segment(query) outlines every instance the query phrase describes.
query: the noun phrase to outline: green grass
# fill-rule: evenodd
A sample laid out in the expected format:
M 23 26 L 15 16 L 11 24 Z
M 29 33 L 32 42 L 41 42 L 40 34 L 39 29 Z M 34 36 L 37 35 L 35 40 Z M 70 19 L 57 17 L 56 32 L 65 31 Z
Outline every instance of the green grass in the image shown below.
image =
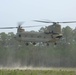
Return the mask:
M 65 71 L 59 70 L 60 71 L 52 70 L 0 70 L 0 75 L 76 75 L 76 71 L 69 71 L 63 70 Z

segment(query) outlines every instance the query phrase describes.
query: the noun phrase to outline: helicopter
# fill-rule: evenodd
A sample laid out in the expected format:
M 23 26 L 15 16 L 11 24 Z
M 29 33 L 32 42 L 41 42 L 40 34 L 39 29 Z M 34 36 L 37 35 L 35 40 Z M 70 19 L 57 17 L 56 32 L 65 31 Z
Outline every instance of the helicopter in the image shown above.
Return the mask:
M 30 44 L 36 45 L 38 43 L 46 44 L 48 47 L 50 43 L 54 43 L 55 46 L 57 43 L 62 37 L 63 36 L 61 27 L 60 23 L 76 23 L 76 21 L 60 22 L 56 22 L 46 21 L 37 20 L 33 20 L 36 22 L 48 23 L 52 23 L 52 25 L 50 25 L 46 27 L 45 26 L 44 32 L 34 32 L 36 31 L 33 32 L 29 31 L 25 31 L 25 30 L 22 26 L 21 27 L 22 23 L 19 23 L 18 27 L 4 27 L 0 28 L 1 29 L 10 29 L 17 28 L 17 32 L 14 38 L 18 41 L 21 42 L 25 42 L 25 45 L 28 46 Z M 36 26 L 25 26 L 25 28 L 33 27 L 37 27 L 42 25 L 38 25 Z
M 53 25 L 49 25 L 49 26 L 45 28 L 44 32 L 29 32 L 24 30 L 21 26 L 20 24 L 17 29 L 17 33 L 15 38 L 19 41 L 21 41 L 25 42 L 26 45 L 29 45 L 29 43 L 33 43 L 31 44 L 36 45 L 38 43 L 42 43 L 47 45 L 48 47 L 49 43 L 54 43 L 56 45 L 58 40 L 62 37 L 61 29 L 61 25 L 57 24 L 58 23 L 53 23 Z

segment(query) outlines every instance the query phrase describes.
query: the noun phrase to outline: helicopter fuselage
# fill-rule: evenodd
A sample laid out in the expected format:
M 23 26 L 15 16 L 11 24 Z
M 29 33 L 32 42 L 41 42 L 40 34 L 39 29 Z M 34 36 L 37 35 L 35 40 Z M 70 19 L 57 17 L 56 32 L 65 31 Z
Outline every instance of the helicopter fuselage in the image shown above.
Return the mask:
M 55 43 L 63 36 L 60 34 L 56 34 L 52 35 L 51 33 L 39 32 L 31 32 L 25 31 L 27 32 L 19 32 L 16 34 L 16 38 L 18 41 L 22 41 L 27 43 L 31 42 L 32 43 L 40 43 L 38 42 L 47 43 L 51 43 L 51 42 Z

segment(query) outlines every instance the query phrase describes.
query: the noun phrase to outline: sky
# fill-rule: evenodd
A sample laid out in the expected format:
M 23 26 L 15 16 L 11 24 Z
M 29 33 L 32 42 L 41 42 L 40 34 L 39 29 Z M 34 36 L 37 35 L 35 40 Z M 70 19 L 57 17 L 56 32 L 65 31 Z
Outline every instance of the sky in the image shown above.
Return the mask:
M 40 25 L 44 25 L 48 26 L 50 24 L 38 23 L 37 23 L 32 20 L 44 20 L 57 21 L 55 22 L 59 21 L 63 21 L 61 22 L 66 21 L 76 21 L 76 0 L 0 0 L 0 27 L 5 27 L 14 26 L 14 27 L 18 26 L 18 22 L 23 22 L 25 23 L 21 26 L 26 26 L 35 25 L 33 26 Z M 72 28 L 75 28 L 76 27 L 76 23 L 72 24 L 61 24 L 62 27 L 64 27 L 68 25 L 69 26 Z M 1 30 L 0 28 L 0 32 L 15 32 L 16 34 L 16 29 L 8 30 Z M 40 27 L 36 28 L 25 28 L 26 31 L 35 30 L 37 30 L 35 31 L 39 30 Z

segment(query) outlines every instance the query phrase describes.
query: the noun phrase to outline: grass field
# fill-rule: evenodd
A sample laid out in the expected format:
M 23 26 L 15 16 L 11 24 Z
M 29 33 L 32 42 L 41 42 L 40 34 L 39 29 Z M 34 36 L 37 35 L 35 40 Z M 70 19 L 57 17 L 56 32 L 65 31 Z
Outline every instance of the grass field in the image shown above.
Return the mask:
M 26 70 L 20 70 L 22 69 L 18 70 L 20 69 L 14 69 L 16 70 L 12 69 L 14 70 L 9 69 L 11 70 L 7 69 L 1 69 L 0 71 L 0 75 L 76 75 L 76 71 L 71 70 L 73 71 L 69 70 L 28 70 L 30 69 Z

